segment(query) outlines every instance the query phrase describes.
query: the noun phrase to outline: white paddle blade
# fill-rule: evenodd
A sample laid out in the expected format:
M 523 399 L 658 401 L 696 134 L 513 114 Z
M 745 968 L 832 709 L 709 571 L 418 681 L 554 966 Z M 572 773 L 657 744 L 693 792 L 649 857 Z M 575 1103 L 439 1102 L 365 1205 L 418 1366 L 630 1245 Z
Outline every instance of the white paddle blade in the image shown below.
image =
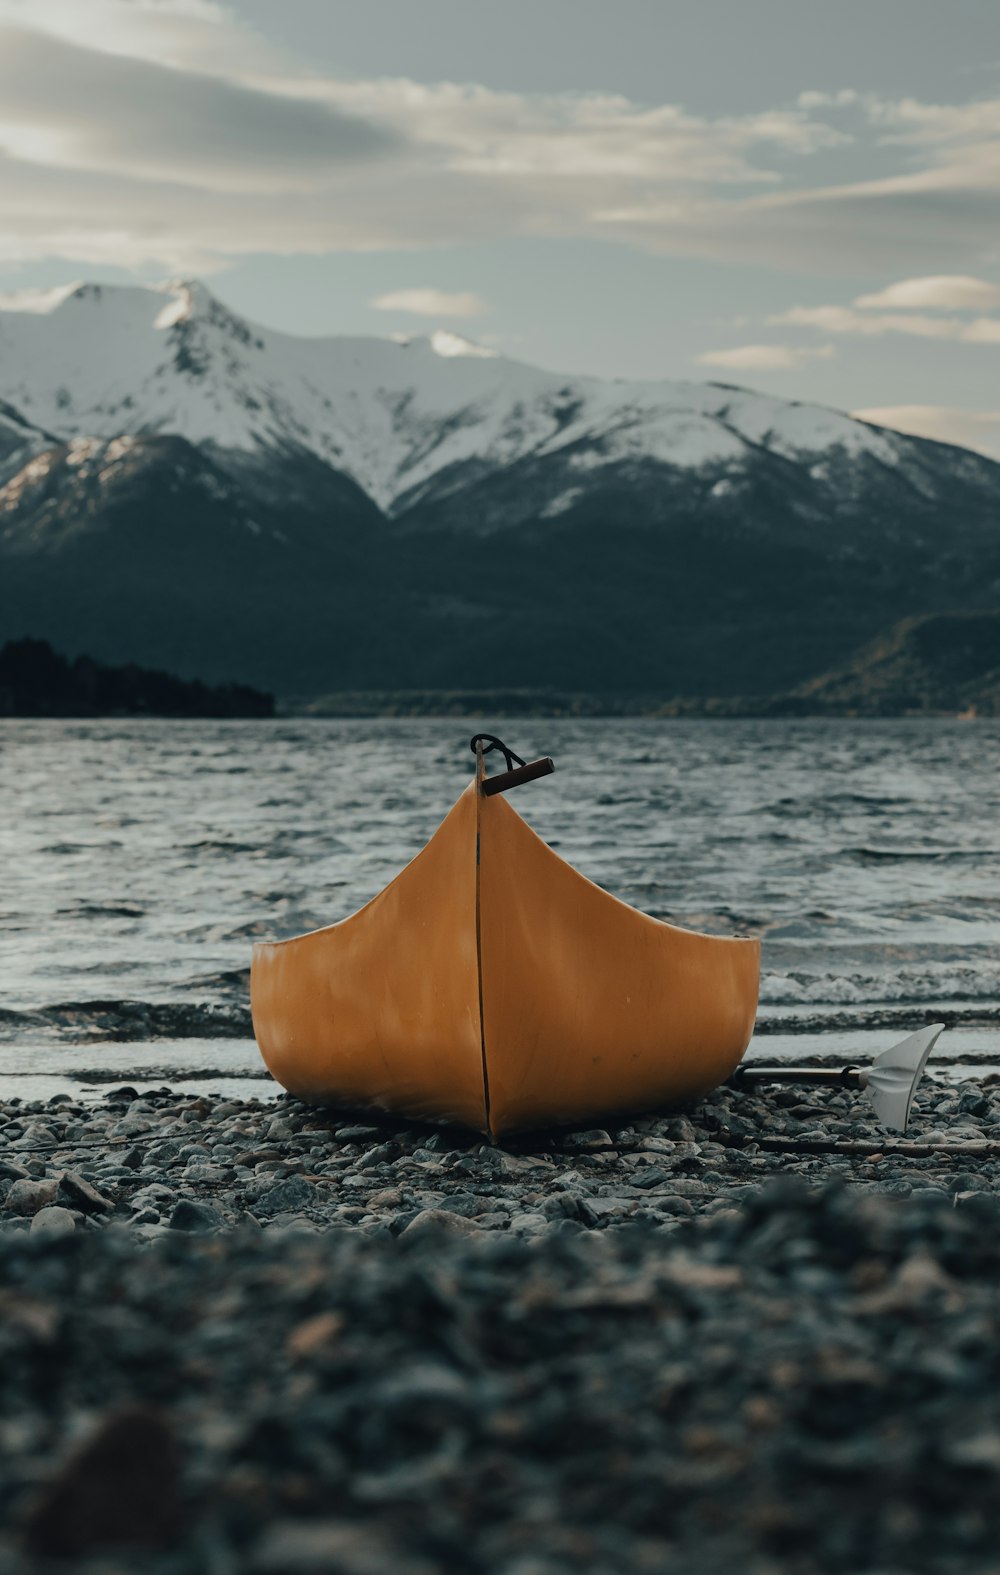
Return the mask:
M 860 1071 L 860 1080 L 867 1090 L 879 1119 L 885 1127 L 904 1133 L 907 1129 L 914 1094 L 927 1060 L 945 1025 L 932 1024 L 912 1035 L 875 1058 L 871 1066 Z

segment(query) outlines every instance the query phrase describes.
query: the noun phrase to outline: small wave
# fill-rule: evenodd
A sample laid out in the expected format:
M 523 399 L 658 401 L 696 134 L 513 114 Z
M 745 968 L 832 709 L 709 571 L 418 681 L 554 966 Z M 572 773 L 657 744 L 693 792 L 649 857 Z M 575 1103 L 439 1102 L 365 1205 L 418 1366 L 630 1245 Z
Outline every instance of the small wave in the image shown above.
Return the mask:
M 59 916 L 77 918 L 138 918 L 143 916 L 146 910 L 140 905 L 126 902 L 120 903 L 90 903 L 82 901 L 57 910 Z
M 857 808 L 866 810 L 895 809 L 912 809 L 914 804 L 912 799 L 899 796 L 861 793 L 854 791 L 848 792 L 824 794 L 821 798 L 812 797 L 794 801 L 802 808 L 811 813 L 817 809 L 826 810 L 830 809 Z
M 248 966 L 201 976 L 191 980 L 191 987 L 200 990 L 239 989 L 247 995 L 249 991 L 250 973 Z
M 866 845 L 855 848 L 844 848 L 843 855 L 864 864 L 871 863 L 910 862 L 937 862 L 950 863 L 961 860 L 983 861 L 1000 856 L 1000 850 L 976 848 L 962 849 L 951 847 L 907 848 L 882 848 Z
M 261 1081 L 269 1083 L 273 1081 L 267 1068 L 263 1066 L 258 1070 L 242 1069 L 233 1067 L 195 1068 L 150 1062 L 137 1065 L 133 1074 L 144 1081 L 152 1079 L 163 1079 L 169 1082 L 180 1077 L 187 1081 L 208 1081 L 224 1077 L 228 1079 L 249 1082 Z M 90 1085 L 120 1084 L 124 1075 L 120 1069 L 111 1070 L 99 1068 L 74 1068 L 71 1074 L 75 1081 Z M 4 1077 L 33 1076 L 37 1073 L 3 1073 Z
M 234 854 L 241 853 L 258 853 L 261 844 L 242 842 L 225 839 L 205 839 L 200 841 L 185 844 L 183 848 L 185 852 Z
M 250 1010 L 244 1006 L 224 1006 L 207 1003 L 158 1003 L 134 1000 L 95 1000 L 83 1002 L 56 1003 L 30 1011 L 0 1010 L 0 1038 L 9 1040 L 35 1034 L 76 1042 L 99 1040 L 108 1042 L 198 1038 L 253 1038 Z
M 119 841 L 112 840 L 91 843 L 77 842 L 58 842 L 46 845 L 38 849 L 39 853 L 49 855 L 66 855 L 73 856 L 84 853 L 95 852 L 103 853 L 113 849 L 119 849 L 124 845 Z
M 1000 1006 L 970 1005 L 962 1007 L 949 1007 L 936 1003 L 932 1006 L 912 1004 L 905 1006 L 869 1004 L 855 1011 L 839 1010 L 820 1013 L 808 1012 L 769 1017 L 765 1014 L 758 1018 L 754 1031 L 754 1036 L 783 1035 L 819 1035 L 832 1032 L 890 1029 L 908 1033 L 931 1023 L 944 1021 L 947 1027 L 996 1028 L 1000 1023 Z
M 779 973 L 764 973 L 761 983 L 760 1002 L 773 1006 L 870 1005 L 880 1002 L 974 1001 L 993 1002 L 1000 1000 L 1000 971 L 994 966 L 929 966 L 900 968 L 888 973 L 858 973 L 847 975 Z

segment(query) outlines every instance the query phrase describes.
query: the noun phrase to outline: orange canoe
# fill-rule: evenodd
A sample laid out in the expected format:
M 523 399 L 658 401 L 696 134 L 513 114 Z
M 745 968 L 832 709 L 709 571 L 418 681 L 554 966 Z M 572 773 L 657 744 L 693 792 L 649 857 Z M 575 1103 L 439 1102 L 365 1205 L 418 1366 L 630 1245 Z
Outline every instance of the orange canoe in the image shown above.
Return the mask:
M 462 1123 L 495 1137 L 518 1130 L 659 1108 L 705 1092 L 730 1076 L 748 1044 L 755 1018 L 759 976 L 759 942 L 702 935 L 647 917 L 591 883 L 546 846 L 496 789 L 540 773 L 533 768 L 486 777 L 479 745 L 475 777 L 420 854 L 365 907 L 339 923 L 290 940 L 255 945 L 250 973 L 254 1031 L 268 1069 L 287 1090 L 305 1101 Z

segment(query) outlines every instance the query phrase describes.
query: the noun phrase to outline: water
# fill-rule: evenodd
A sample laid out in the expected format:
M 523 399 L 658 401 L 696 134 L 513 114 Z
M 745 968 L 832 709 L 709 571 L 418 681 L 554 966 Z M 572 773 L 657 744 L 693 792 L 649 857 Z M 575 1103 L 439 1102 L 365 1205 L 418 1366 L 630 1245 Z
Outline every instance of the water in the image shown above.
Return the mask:
M 266 1095 L 272 1090 L 248 1035 L 246 987 L 250 947 L 256 936 L 288 936 L 342 917 L 370 898 L 423 845 L 469 777 L 471 723 L 419 720 L 356 722 L 0 721 L 0 1091 L 35 1096 L 68 1084 L 158 1080 Z M 522 721 L 499 727 L 524 756 L 553 753 L 558 774 L 517 791 L 511 802 L 564 857 L 626 902 L 679 924 L 720 934 L 753 933 L 764 941 L 759 1048 L 769 1055 L 877 1048 L 933 1015 L 958 1028 L 941 1043 L 969 1065 L 1000 1059 L 1000 725 L 991 722 L 623 721 Z

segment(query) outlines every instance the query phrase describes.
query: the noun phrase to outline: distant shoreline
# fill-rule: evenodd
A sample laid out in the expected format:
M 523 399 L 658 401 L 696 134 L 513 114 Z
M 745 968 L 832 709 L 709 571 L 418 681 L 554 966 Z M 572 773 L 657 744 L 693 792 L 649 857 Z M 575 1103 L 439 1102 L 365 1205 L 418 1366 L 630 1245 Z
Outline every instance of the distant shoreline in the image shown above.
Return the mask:
M 0 721 L 69 722 L 94 721 L 261 721 L 274 723 L 312 721 L 475 720 L 485 716 L 533 720 L 624 720 L 729 722 L 734 721 L 1000 721 L 1000 717 L 985 712 L 938 709 L 889 710 L 774 708 L 736 701 L 647 705 L 636 703 L 551 706 L 522 703 L 497 703 L 488 693 L 460 704 L 420 697 L 407 706 L 394 696 L 381 703 L 374 697 L 354 702 L 348 697 L 334 706 L 276 700 L 273 710 L 242 710 L 211 707 L 197 710 L 108 709 L 104 710 L 0 709 Z
M 211 684 L 129 664 L 109 667 L 81 654 L 70 662 L 44 640 L 24 637 L 0 648 L 0 715 L 71 718 L 132 716 L 245 718 L 312 717 L 351 719 L 506 717 L 577 719 L 964 719 L 1000 717 L 1000 610 L 983 609 L 977 612 L 932 614 L 905 619 L 856 654 L 847 665 L 786 690 L 738 694 L 695 695 L 660 690 L 570 689 L 549 684 L 429 687 L 347 687 L 323 692 L 291 690 L 278 697 L 242 683 Z
M 810 704 L 799 697 L 726 697 L 670 699 L 647 697 L 533 694 L 529 692 L 493 691 L 459 693 L 431 691 L 347 691 L 318 700 L 278 700 L 275 719 L 454 719 L 486 715 L 559 720 L 608 720 L 629 718 L 652 720 L 960 720 L 991 719 L 989 713 L 952 708 L 869 709 Z

